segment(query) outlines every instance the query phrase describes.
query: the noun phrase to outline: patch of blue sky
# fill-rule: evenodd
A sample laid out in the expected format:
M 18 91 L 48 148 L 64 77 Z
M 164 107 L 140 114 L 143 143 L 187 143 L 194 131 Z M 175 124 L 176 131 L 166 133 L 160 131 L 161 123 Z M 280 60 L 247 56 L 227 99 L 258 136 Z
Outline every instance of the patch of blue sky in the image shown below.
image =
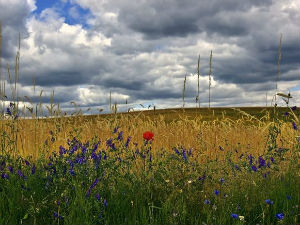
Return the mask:
M 65 19 L 65 23 L 72 25 L 80 24 L 85 29 L 89 29 L 89 24 L 87 23 L 87 19 L 92 16 L 89 10 L 81 7 L 77 4 L 69 2 L 71 1 L 51 0 L 37 0 L 36 3 L 36 10 L 35 10 L 31 13 L 39 16 L 43 11 L 43 10 L 51 8 L 62 17 L 66 18 Z
M 291 88 L 290 89 L 291 92 L 298 91 L 300 90 L 300 85 L 296 85 L 298 86 L 295 86 Z

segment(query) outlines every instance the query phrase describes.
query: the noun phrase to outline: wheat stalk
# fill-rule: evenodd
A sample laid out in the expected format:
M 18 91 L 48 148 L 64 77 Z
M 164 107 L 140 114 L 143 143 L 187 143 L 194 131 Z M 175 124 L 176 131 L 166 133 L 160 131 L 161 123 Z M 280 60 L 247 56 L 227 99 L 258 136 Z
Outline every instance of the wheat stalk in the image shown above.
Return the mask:
M 183 101 L 183 109 L 185 104 L 184 101 L 185 92 L 186 82 L 186 74 L 185 76 L 183 90 L 183 97 L 182 95 Z
M 210 64 L 209 62 L 210 67 L 209 74 L 209 110 L 210 108 L 210 93 L 211 83 L 211 79 L 212 65 L 212 51 L 211 49 L 210 60 Z
M 199 53 L 198 62 L 197 70 L 198 78 L 198 92 L 196 100 L 196 104 L 198 100 L 198 106 L 200 109 L 200 98 L 199 94 L 200 90 L 199 84 L 200 72 L 200 55 Z

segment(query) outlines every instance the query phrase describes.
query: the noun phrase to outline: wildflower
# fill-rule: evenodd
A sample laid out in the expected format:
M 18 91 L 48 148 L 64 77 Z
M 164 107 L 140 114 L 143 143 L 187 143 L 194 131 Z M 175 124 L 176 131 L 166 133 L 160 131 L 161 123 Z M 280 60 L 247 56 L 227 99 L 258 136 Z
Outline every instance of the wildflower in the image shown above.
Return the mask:
M 28 166 L 31 164 L 26 160 L 25 159 L 25 164 Z
M 224 151 L 223 147 L 221 146 L 219 146 L 219 150 Z
M 296 130 L 298 129 L 294 121 L 293 123 L 293 129 Z
M 219 190 L 215 189 L 214 191 L 217 196 L 220 192 Z
M 291 200 L 291 196 L 287 195 L 286 196 L 288 200 Z
M 188 180 L 188 184 L 191 184 L 193 182 L 190 180 Z
M 12 116 L 11 110 L 8 108 L 7 107 L 6 113 L 7 115 Z
M 98 192 L 96 195 L 96 199 L 100 202 L 101 202 L 100 194 Z
M 192 150 L 194 149 L 190 148 L 188 152 L 188 155 L 191 156 L 192 154 Z
M 276 213 L 276 218 L 280 220 L 283 220 L 284 218 L 284 213 L 278 213 L 277 215 Z
M 8 170 L 9 168 L 10 173 L 13 173 L 13 167 L 12 166 L 8 166 Z
M 21 170 L 18 170 L 17 172 L 20 177 L 24 178 L 26 177 L 22 174 Z
M 173 148 L 176 154 L 179 155 L 180 155 L 180 153 L 176 147 Z
M 210 200 L 209 199 L 205 199 L 204 202 L 204 204 L 208 204 L 206 205 L 210 204 Z
M 1 173 L 3 174 L 1 175 L 3 179 L 9 179 L 9 175 L 5 173 Z
M 58 217 L 58 213 L 56 212 L 54 212 L 53 215 L 56 219 Z
M 254 172 L 256 172 L 257 171 L 257 167 L 254 165 L 251 167 Z
M 250 166 L 251 164 L 252 166 L 253 160 L 254 157 L 250 154 L 248 157 L 250 161 L 249 162 Z
M 116 128 L 115 126 L 113 133 L 116 133 L 120 127 L 118 125 Z
M 244 221 L 244 216 L 239 216 L 240 221 Z
M 30 173 L 35 174 L 36 167 L 35 164 L 32 166 L 32 172 Z
M 107 200 L 105 198 L 103 202 L 105 209 L 107 206 Z
M 231 217 L 235 219 L 239 218 L 240 217 L 236 214 L 232 213 L 231 216 Z
M 169 183 L 170 180 L 166 179 L 168 180 L 165 180 L 166 183 Z
M 143 133 L 143 138 L 147 140 L 147 141 L 152 140 L 153 140 L 153 138 L 154 134 L 152 132 L 148 131 L 147 131 Z
M 273 157 L 270 157 L 271 162 L 274 163 L 274 161 L 275 161 Z
M 122 139 L 123 141 L 123 131 L 121 131 L 118 136 L 117 139 L 121 141 Z
M 259 156 L 259 167 L 264 167 L 265 165 L 265 160 L 261 157 L 263 156 Z
M 291 108 L 293 111 L 294 111 L 298 108 L 295 106 Z
M 284 116 L 288 116 L 289 114 L 289 112 L 285 112 L 284 115 Z
M 182 153 L 184 161 L 188 161 L 186 153 L 186 150 L 183 150 L 183 153 Z
M 225 182 L 225 179 L 224 178 L 220 178 L 220 182 L 223 183 Z
M 130 141 L 132 137 L 130 135 L 127 139 L 125 146 L 127 148 Z
M 266 204 L 271 205 L 274 203 L 274 202 L 269 199 L 267 199 L 265 200 Z

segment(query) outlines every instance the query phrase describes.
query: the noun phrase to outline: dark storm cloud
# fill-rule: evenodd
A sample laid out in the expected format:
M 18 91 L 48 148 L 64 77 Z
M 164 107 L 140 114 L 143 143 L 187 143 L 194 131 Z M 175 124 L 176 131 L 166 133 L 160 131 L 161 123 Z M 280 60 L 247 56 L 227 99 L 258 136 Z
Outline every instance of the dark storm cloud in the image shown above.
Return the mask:
M 237 17 L 233 20 L 227 20 L 223 17 L 237 11 L 247 11 L 253 7 L 264 7 L 272 3 L 272 0 L 260 1 L 235 1 L 233 0 L 221 2 L 217 0 L 205 0 L 201 1 L 195 0 L 183 1 L 179 0 L 173 1 L 149 1 L 136 3 L 131 1 L 123 1 L 116 5 L 119 9 L 118 21 L 125 24 L 133 30 L 144 34 L 148 38 L 157 38 L 165 36 L 186 36 L 190 34 L 201 32 L 216 32 L 228 36 L 232 32 L 237 35 L 243 35 L 247 33 L 246 28 L 239 22 L 239 18 Z M 221 17 L 218 12 L 223 12 Z

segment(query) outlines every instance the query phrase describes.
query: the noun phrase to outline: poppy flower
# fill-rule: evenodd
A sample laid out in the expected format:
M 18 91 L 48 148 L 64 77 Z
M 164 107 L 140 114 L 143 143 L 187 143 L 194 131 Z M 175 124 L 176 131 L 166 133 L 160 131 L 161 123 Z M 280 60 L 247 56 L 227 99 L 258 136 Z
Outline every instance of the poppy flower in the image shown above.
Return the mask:
M 153 138 L 154 134 L 152 132 L 148 131 L 147 131 L 143 133 L 143 138 L 147 140 L 147 141 L 152 140 L 153 140 Z

